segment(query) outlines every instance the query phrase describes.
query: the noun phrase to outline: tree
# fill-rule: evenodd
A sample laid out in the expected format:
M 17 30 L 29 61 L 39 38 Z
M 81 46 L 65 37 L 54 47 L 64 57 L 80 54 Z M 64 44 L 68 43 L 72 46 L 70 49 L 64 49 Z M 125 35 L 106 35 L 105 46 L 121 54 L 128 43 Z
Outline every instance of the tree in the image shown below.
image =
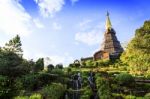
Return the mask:
M 53 64 L 49 64 L 47 67 L 47 71 L 50 72 L 54 69 L 54 65 Z
M 14 77 L 22 75 L 28 73 L 30 71 L 27 64 L 27 61 L 23 60 L 23 59 L 13 52 L 5 51 L 1 51 L 0 54 L 0 74 L 3 75 L 11 77 L 15 78 Z
M 125 52 L 122 54 L 121 59 L 124 63 L 127 63 L 130 67 L 130 72 L 136 74 L 142 74 L 147 71 L 148 71 L 148 68 L 150 68 L 150 49 L 149 51 L 150 47 L 150 21 L 145 21 L 143 26 L 140 28 L 136 30 L 135 36 L 129 43 Z
M 3 49 L 7 51 L 13 52 L 17 54 L 22 56 L 22 53 L 23 51 L 21 47 L 22 45 L 20 38 L 20 36 L 19 35 L 15 35 L 17 36 L 12 39 L 7 43 L 6 43 L 4 48 Z
M 79 60 L 75 60 L 74 62 L 74 66 L 77 68 L 81 67 L 80 66 L 80 61 Z
M 35 63 L 35 65 L 33 67 L 33 71 L 36 72 L 42 71 L 44 68 L 44 59 L 43 58 L 39 58 Z
M 56 68 L 61 69 L 63 69 L 63 64 L 58 64 L 57 63 Z

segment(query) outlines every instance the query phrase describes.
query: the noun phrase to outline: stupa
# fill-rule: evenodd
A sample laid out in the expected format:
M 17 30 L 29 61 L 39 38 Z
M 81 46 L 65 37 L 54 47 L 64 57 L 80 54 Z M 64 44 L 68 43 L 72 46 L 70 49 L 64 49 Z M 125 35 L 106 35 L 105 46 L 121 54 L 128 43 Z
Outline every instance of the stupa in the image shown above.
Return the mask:
M 109 17 L 109 13 L 107 12 L 105 28 L 106 29 L 104 35 L 104 40 L 100 49 L 100 50 L 95 53 L 94 52 L 93 58 L 94 60 L 105 59 L 113 59 L 118 58 L 123 51 L 123 49 L 121 45 L 116 36 L 116 32 L 115 31 L 112 27 L 111 22 Z

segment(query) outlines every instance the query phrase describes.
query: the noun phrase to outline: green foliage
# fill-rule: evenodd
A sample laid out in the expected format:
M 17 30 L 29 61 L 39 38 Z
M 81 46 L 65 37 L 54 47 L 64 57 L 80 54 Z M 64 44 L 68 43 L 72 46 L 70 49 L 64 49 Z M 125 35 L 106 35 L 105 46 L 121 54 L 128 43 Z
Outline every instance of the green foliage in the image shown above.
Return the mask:
M 18 96 L 13 99 L 29 99 L 29 97 L 27 96 Z
M 126 98 L 124 99 L 136 99 L 136 96 L 128 95 L 124 97 Z
M 113 94 L 113 98 L 111 99 L 124 99 L 122 94 L 117 94 L 113 93 L 112 96 Z
M 41 87 L 45 85 L 49 84 L 57 78 L 57 77 L 48 73 L 39 73 L 38 75 L 37 73 L 37 78 L 39 82 L 39 88 L 41 85 Z
M 7 77 L 0 75 L 0 98 L 6 98 L 10 90 L 9 86 L 7 85 L 9 85 L 9 81 L 8 77 Z
M 112 95 L 111 97 L 111 92 L 109 80 L 105 78 L 99 77 L 96 79 L 96 83 L 98 90 L 98 95 L 100 99 L 111 99 Z
M 63 69 L 63 64 L 57 64 L 56 67 L 58 69 Z
M 78 68 L 82 65 L 80 65 L 80 61 L 79 60 L 75 60 L 73 64 L 71 65 L 74 67 Z
M 43 88 L 41 92 L 43 96 L 47 99 L 60 99 L 61 95 L 62 97 L 65 91 L 65 89 L 63 85 L 59 83 L 54 83 L 50 85 Z
M 88 68 L 93 67 L 94 67 L 94 62 L 92 60 L 88 60 L 87 62 L 86 60 L 86 67 L 90 67 Z
M 66 69 L 68 70 L 67 71 L 68 75 L 71 73 L 72 69 L 70 67 Z
M 82 67 L 86 67 L 86 65 L 85 61 L 81 61 L 81 65 Z
M 36 90 L 38 86 L 38 85 L 40 82 L 38 80 L 38 76 L 35 74 L 28 74 L 30 75 L 26 75 L 22 78 L 23 86 L 26 90 Z
M 19 35 L 15 35 L 17 36 L 15 37 L 8 42 L 10 43 L 6 43 L 4 48 L 2 48 L 6 51 L 13 52 L 19 55 L 22 55 L 23 50 L 22 50 L 21 46 L 22 46 L 21 42 L 20 37 Z
M 50 72 L 54 69 L 54 65 L 53 64 L 49 64 L 47 67 L 47 71 Z
M 37 89 L 51 83 L 52 82 L 56 79 L 58 78 L 54 75 L 53 75 L 46 73 L 41 73 L 39 74 L 32 74 L 26 75 L 23 77 L 22 78 L 23 87 L 27 90 L 32 90 L 30 91 L 34 90 L 38 90 Z
M 127 63 L 130 67 L 130 72 L 134 74 L 143 74 L 147 71 L 150 66 L 150 49 L 149 51 L 150 47 L 150 21 L 145 21 L 144 25 L 140 28 L 136 30 L 135 36 L 130 42 L 127 47 L 126 51 L 122 54 L 121 59 L 124 63 Z
M 5 75 L 10 77 L 14 77 L 19 76 L 24 74 L 29 73 L 30 70 L 27 64 L 28 63 L 16 54 L 14 52 L 10 52 L 6 51 L 8 52 L 4 51 L 1 51 L 0 54 L 0 73 L 1 75 Z
M 17 79 L 13 80 L 6 76 L 4 76 L 0 75 L 0 99 L 10 99 L 15 96 L 19 94 L 22 87 L 22 83 Z
M 64 71 L 60 69 L 54 69 L 50 72 L 53 74 L 57 74 L 63 76 L 64 75 Z
M 13 99 L 43 99 L 41 94 L 37 93 L 39 94 L 35 93 L 30 96 L 18 96 Z
M 133 76 L 127 73 L 120 73 L 122 74 L 118 74 L 115 79 L 116 79 L 117 82 L 121 85 L 127 85 L 128 86 L 134 83 L 134 78 L 132 77 Z
M 74 64 L 72 63 L 70 64 L 69 65 L 70 68 L 74 67 Z
M 81 96 L 81 99 L 90 99 L 90 97 L 92 94 L 92 92 L 90 88 L 89 87 L 85 87 L 84 90 L 84 91 Z
M 143 97 L 146 99 L 150 99 L 150 93 L 148 93 Z
M 110 66 L 108 65 L 112 64 L 110 60 L 99 60 L 95 62 L 99 63 L 98 64 L 98 66 L 103 67 Z
M 42 99 L 42 98 L 41 94 L 38 94 L 36 93 L 32 95 L 28 98 L 31 99 Z
M 34 67 L 33 68 L 34 73 L 35 72 L 39 72 L 43 70 L 44 68 L 44 59 L 43 58 L 39 58 L 35 63 Z

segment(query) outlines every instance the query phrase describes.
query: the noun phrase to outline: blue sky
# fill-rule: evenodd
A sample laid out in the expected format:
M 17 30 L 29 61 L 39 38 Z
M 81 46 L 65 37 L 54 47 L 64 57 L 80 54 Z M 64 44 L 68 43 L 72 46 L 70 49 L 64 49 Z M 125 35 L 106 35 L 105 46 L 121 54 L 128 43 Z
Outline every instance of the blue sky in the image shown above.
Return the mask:
M 24 53 L 24 57 L 28 59 L 33 59 L 35 60 L 40 57 L 48 57 L 51 59 L 46 63 L 55 63 L 53 64 L 62 63 L 67 64 L 71 62 L 76 59 L 80 59 L 81 57 L 85 57 L 92 56 L 94 52 L 100 49 L 103 38 L 103 35 L 105 30 L 105 26 L 106 12 L 109 11 L 112 24 L 113 28 L 116 30 L 117 36 L 119 40 L 123 45 L 130 41 L 134 35 L 134 30 L 142 26 L 144 21 L 150 19 L 150 6 L 149 8 L 150 0 L 0 0 L 0 46 L 5 46 L 3 45 L 17 34 L 19 34 L 21 37 Z

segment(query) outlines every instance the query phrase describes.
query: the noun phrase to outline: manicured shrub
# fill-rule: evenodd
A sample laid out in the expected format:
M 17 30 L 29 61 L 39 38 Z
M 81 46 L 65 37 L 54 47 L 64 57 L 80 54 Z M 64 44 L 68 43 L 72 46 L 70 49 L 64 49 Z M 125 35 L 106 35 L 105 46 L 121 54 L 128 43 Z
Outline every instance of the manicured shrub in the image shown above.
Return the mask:
M 63 85 L 59 83 L 54 83 L 52 84 L 47 86 L 42 89 L 41 93 L 43 96 L 44 97 L 47 99 L 60 99 L 61 95 L 62 97 L 65 91 L 65 89 Z
M 132 77 L 133 76 L 127 73 L 120 73 L 122 74 L 118 74 L 115 79 L 117 79 L 115 80 L 119 83 L 117 84 L 129 86 L 134 83 L 134 78 Z
M 150 99 L 150 93 L 148 93 L 143 97 L 146 99 Z
M 99 60 L 97 61 L 98 65 L 98 66 L 103 67 L 109 66 L 111 63 L 109 60 Z
M 27 96 L 18 96 L 13 99 L 29 99 L 29 97 Z
M 125 95 L 125 99 L 136 99 L 136 96 L 131 95 L 127 95 L 126 97 Z
M 87 62 L 86 60 L 86 67 L 90 68 L 94 67 L 94 62 L 92 60 L 88 60 Z
M 113 97 L 112 99 L 124 99 L 122 94 L 118 94 L 114 93 L 113 94 L 112 93 Z
M 54 69 L 50 72 L 53 74 L 62 75 L 60 76 L 64 75 L 64 74 L 63 70 L 59 69 Z
M 42 99 L 42 95 L 40 94 L 34 94 L 30 96 L 29 99 Z

